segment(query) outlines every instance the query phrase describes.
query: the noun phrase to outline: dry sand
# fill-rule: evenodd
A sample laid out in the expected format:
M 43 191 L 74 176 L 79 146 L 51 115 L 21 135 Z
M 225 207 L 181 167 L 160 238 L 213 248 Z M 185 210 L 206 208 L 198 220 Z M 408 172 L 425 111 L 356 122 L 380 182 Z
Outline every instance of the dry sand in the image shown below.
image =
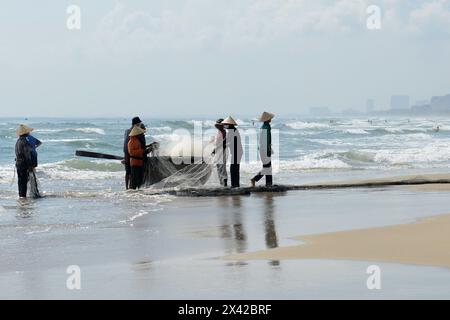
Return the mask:
M 450 267 L 450 215 L 444 215 L 425 219 L 416 223 L 360 230 L 303 236 L 294 239 L 306 242 L 301 245 L 275 249 L 226 257 L 229 260 L 273 260 L 306 259 L 348 260 L 371 261 L 433 266 Z

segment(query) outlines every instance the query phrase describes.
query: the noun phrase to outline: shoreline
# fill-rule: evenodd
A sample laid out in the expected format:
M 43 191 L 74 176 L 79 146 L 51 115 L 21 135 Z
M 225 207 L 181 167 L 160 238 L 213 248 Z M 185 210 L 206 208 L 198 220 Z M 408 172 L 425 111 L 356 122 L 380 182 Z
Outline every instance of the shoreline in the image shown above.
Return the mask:
M 450 268 L 450 221 L 450 213 L 426 218 L 422 218 L 412 223 L 381 227 L 346 231 L 301 236 L 292 238 L 304 244 L 223 257 L 226 260 L 242 261 L 247 260 L 338 260 L 367 261 L 385 263 L 397 263 L 409 265 L 442 267 Z

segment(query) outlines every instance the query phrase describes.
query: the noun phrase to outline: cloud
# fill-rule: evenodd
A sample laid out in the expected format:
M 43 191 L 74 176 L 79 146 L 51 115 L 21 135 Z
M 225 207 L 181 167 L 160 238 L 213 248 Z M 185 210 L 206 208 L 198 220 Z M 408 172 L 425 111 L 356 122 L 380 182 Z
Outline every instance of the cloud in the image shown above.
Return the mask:
M 450 34 L 450 0 L 438 0 L 434 1 L 423 3 L 420 7 L 413 10 L 410 13 L 408 29 L 413 32 L 418 33 L 424 33 L 428 32 Z
M 106 14 L 99 24 L 94 35 L 94 42 L 115 50 L 134 50 L 139 43 L 139 48 L 147 50 L 200 49 L 213 46 L 228 48 L 236 46 L 246 46 L 265 45 L 282 39 L 286 39 L 307 33 L 346 33 L 364 27 L 366 2 L 362 0 L 341 0 L 329 5 L 322 4 L 321 1 L 293 0 L 232 0 L 225 2 L 215 2 L 200 0 L 185 0 L 181 6 L 169 9 L 165 8 L 153 12 L 133 9 L 118 1 L 112 10 Z
M 131 8 L 123 2 L 117 1 L 114 7 L 100 20 L 89 45 L 91 53 L 97 51 L 103 56 L 105 50 L 112 54 L 132 53 L 136 55 L 151 52 L 173 52 L 189 50 L 203 50 L 249 48 L 270 46 L 286 40 L 292 46 L 299 45 L 302 37 L 320 36 L 324 35 L 333 37 L 350 34 L 362 34 L 366 32 L 367 7 L 373 3 L 368 0 L 341 0 L 332 2 L 324 0 L 313 1 L 305 0 L 229 0 L 225 2 L 202 0 L 181 0 L 177 6 L 163 6 L 153 10 Z M 419 1 L 406 2 L 395 0 L 380 0 L 379 4 L 383 13 L 383 30 L 389 35 L 443 33 L 450 33 L 450 15 L 449 0 Z

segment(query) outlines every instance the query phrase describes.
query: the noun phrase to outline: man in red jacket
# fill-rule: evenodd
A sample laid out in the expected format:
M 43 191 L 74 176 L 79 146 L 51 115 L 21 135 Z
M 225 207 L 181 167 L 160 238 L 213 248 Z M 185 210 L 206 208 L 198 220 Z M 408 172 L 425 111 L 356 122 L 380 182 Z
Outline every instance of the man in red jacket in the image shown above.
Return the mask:
M 131 131 L 129 135 L 130 138 L 128 144 L 128 151 L 130 158 L 131 173 L 130 182 L 130 189 L 136 190 L 142 186 L 144 177 L 144 161 L 146 154 L 146 145 L 142 141 L 142 137 L 145 136 L 146 130 L 138 126 L 134 126 Z

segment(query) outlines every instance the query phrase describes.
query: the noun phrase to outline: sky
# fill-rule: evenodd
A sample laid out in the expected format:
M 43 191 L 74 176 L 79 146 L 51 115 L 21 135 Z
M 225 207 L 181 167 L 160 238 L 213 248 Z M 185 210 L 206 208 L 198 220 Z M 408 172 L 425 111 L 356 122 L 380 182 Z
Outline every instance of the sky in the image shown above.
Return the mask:
M 374 99 L 377 109 L 388 108 L 391 94 L 410 94 L 412 102 L 450 93 L 450 0 L 410 1 L 384 0 L 226 0 L 151 0 L 96 0 L 39 0 L 2 1 L 0 13 L 0 117 L 112 117 L 138 114 L 148 117 L 180 117 L 185 118 L 228 114 L 235 115 L 255 115 L 266 109 L 281 115 L 304 114 L 312 107 L 328 107 L 334 110 L 354 109 L 364 110 L 367 98 Z M 367 7 L 377 5 L 381 10 L 381 29 L 371 30 L 367 28 Z M 74 4 L 80 8 L 81 28 L 73 31 L 67 28 L 67 7 Z

